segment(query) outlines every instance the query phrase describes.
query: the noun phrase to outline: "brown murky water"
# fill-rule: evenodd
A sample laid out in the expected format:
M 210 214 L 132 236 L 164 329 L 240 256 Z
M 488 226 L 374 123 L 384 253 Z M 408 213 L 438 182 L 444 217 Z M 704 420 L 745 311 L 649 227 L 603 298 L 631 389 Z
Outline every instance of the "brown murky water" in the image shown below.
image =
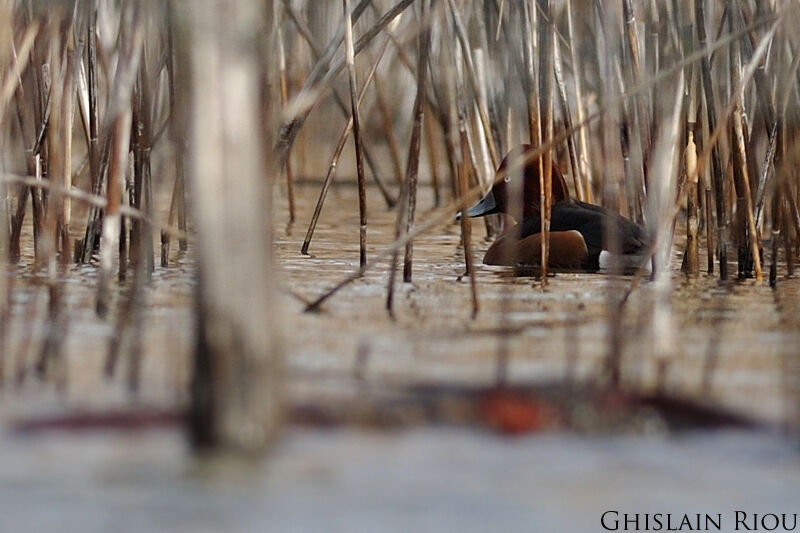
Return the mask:
M 556 434 L 510 439 L 468 429 L 427 427 L 401 432 L 288 428 L 264 463 L 241 465 L 192 460 L 180 430 L 18 433 L 1 424 L 0 441 L 0 529 L 34 531 L 345 531 L 595 531 L 603 512 L 613 508 L 625 512 L 657 511 L 722 513 L 726 529 L 734 523 L 734 512 L 790 512 L 795 508 L 799 474 L 795 444 L 770 432 L 699 432 L 676 439 L 608 433 L 588 439 L 580 435 Z M 607 351 L 607 278 L 603 275 L 557 274 L 543 291 L 532 278 L 515 278 L 502 268 L 477 267 L 481 314 L 472 321 L 456 224 L 420 238 L 415 247 L 414 283 L 398 285 L 394 321 L 385 312 L 386 262 L 327 301 L 320 313 L 304 314 L 301 298 L 312 299 L 356 268 L 358 263 L 356 197 L 352 186 L 333 187 L 308 257 L 298 253 L 318 186 L 305 185 L 299 189 L 298 224 L 287 229 L 285 202 L 277 193 L 276 248 L 283 290 L 276 304 L 285 334 L 288 391 L 295 400 L 318 402 L 410 383 L 494 383 L 499 353 L 508 357 L 507 378 L 518 383 L 597 379 Z M 651 390 L 656 387 L 775 423 L 798 424 L 799 375 L 798 280 L 781 280 L 779 292 L 748 282 L 720 286 L 713 278 L 687 282 L 674 275 L 672 343 L 659 349 L 664 358 L 657 360 L 651 323 L 653 287 L 647 282 L 634 292 L 624 312 L 624 379 L 627 387 Z M 46 331 L 47 298 L 45 284 L 23 264 L 15 281 L 10 329 L 5 345 L 0 421 L 86 409 L 106 410 L 118 406 L 173 406 L 186 404 L 192 319 L 192 258 L 174 253 L 171 268 L 157 269 L 146 295 L 142 386 L 136 398 L 127 393 L 125 355 L 112 381 L 102 371 L 117 316 L 101 321 L 94 315 L 95 267 L 71 268 L 63 283 L 68 316 L 62 363 L 45 382 L 32 370 Z M 368 240 L 371 255 L 392 240 L 394 215 L 381 207 L 381 199 L 371 190 Z M 487 248 L 481 224 L 475 224 L 477 257 Z M 431 204 L 429 190 L 422 191 L 419 220 Z M 610 282 L 624 287 L 629 277 Z
M 332 188 L 310 248 L 311 257 L 299 253 L 319 186 L 309 183 L 298 187 L 297 223 L 288 227 L 285 199 L 276 191 L 276 252 L 282 293 L 276 304 L 285 336 L 288 386 L 293 397 L 307 401 L 352 394 L 367 385 L 425 383 L 492 384 L 497 378 L 499 356 L 507 358 L 506 379 L 518 383 L 599 379 L 608 349 L 608 287 L 624 288 L 631 278 L 608 279 L 606 275 L 561 273 L 550 278 L 545 289 L 533 278 L 512 276 L 508 269 L 479 264 L 487 245 L 483 223 L 473 224 L 480 314 L 473 320 L 456 223 L 421 236 L 415 243 L 413 283 L 403 284 L 399 275 L 394 320 L 385 311 L 388 259 L 327 301 L 319 313 L 303 313 L 302 299 L 313 299 L 358 267 L 357 200 L 355 188 L 347 184 Z M 623 314 L 623 379 L 628 387 L 647 391 L 658 387 L 677 395 L 720 406 L 766 421 L 797 425 L 800 402 L 800 280 L 781 278 L 778 292 L 750 281 L 721 285 L 714 279 L 686 280 L 676 272 L 673 277 L 672 332 L 652 330 L 654 288 L 645 282 L 632 294 Z M 46 328 L 46 289 L 42 279 L 28 272 L 30 241 L 13 290 L 11 319 L 4 360 L 6 378 L 18 386 L 4 388 L 5 410 L 20 413 L 41 406 L 91 406 L 128 405 L 131 401 L 167 406 L 185 402 L 192 321 L 192 258 L 173 253 L 170 269 L 157 268 L 146 296 L 142 387 L 134 401 L 125 389 L 125 357 L 114 379 L 109 382 L 101 372 L 117 317 L 102 321 L 92 312 L 97 270 L 93 267 L 71 267 L 63 282 L 69 321 L 63 341 L 64 362 L 50 382 L 40 382 L 32 371 Z M 369 189 L 368 253 L 372 256 L 392 241 L 395 215 L 386 209 L 376 189 Z M 421 189 L 417 220 L 424 220 L 433 203 L 430 189 Z M 656 356 L 656 338 L 669 339 Z M 681 256 L 676 252 L 671 263 L 677 270 Z
M 459 245 L 459 227 L 454 223 L 415 241 L 413 284 L 403 284 L 399 277 L 394 321 L 385 310 L 388 261 L 327 301 L 321 314 L 295 314 L 303 307 L 297 300 L 286 303 L 296 327 L 288 333 L 290 367 L 302 376 L 311 389 L 318 392 L 323 383 L 342 385 L 352 375 L 361 355 L 365 380 L 377 382 L 491 383 L 496 379 L 498 354 L 507 355 L 507 377 L 512 382 L 543 382 L 566 379 L 597 380 L 608 351 L 608 286 L 627 287 L 631 278 L 608 280 L 606 275 L 563 273 L 550 278 L 544 291 L 534 278 L 514 278 L 507 268 L 483 266 L 479 261 L 488 246 L 482 222 L 473 224 L 480 314 L 472 321 L 469 284 L 463 273 L 463 252 Z M 659 387 L 674 394 L 729 408 L 771 422 L 796 423 L 800 381 L 800 337 L 798 333 L 798 279 L 781 279 L 779 292 L 751 281 L 721 285 L 714 279 L 687 281 L 678 273 L 680 253 L 673 254 L 672 332 L 652 330 L 654 287 L 646 282 L 632 294 L 623 314 L 623 378 L 628 386 L 648 390 Z M 278 230 L 278 254 L 288 288 L 311 300 L 358 266 L 356 195 L 352 187 L 334 189 L 310 248 L 311 259 L 299 254 L 311 205 L 301 202 L 297 226 Z M 371 254 L 392 241 L 394 213 L 381 208 L 378 196 L 372 198 L 368 236 Z M 433 203 L 428 190 L 422 191 L 418 221 Z M 655 339 L 666 334 L 669 341 L 656 358 Z

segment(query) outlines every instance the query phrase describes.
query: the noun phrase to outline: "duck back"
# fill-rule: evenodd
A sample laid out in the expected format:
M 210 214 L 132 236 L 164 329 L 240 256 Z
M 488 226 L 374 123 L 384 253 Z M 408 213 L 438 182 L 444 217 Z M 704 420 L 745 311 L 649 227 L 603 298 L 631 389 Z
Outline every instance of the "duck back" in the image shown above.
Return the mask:
M 621 253 L 625 255 L 634 255 L 642 252 L 647 242 L 645 228 L 618 214 L 603 207 L 576 201 L 554 203 L 551 214 L 550 232 L 576 230 L 583 236 L 587 249 L 587 267 L 599 268 L 599 255 L 604 250 L 608 250 L 614 242 L 620 246 Z M 536 216 L 525 220 L 519 225 L 520 239 L 541 232 L 540 218 Z

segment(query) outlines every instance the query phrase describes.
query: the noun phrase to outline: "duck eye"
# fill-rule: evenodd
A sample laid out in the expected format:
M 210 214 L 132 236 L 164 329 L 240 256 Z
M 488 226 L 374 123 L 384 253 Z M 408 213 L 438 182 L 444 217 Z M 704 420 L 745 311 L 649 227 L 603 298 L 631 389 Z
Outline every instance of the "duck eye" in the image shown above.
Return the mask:
M 504 179 L 505 182 L 510 182 L 511 177 L 510 176 L 506 176 Z

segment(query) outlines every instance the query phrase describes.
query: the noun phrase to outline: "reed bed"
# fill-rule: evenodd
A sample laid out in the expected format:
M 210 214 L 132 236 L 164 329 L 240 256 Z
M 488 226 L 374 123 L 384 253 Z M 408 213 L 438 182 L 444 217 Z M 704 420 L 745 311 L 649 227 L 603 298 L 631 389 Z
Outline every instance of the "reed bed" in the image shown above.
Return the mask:
M 218 0 L 167 3 L 100 0 L 49 2 L 6 0 L 0 3 L 0 140 L 0 261 L 12 265 L 0 271 L 0 354 L 8 324 L 9 301 L 18 277 L 38 275 L 48 287 L 48 331 L 34 366 L 43 377 L 57 379 L 61 342 L 69 325 L 63 302 L 68 277 L 83 275 L 70 264 L 88 264 L 97 269 L 95 312 L 115 323 L 104 371 L 113 377 L 124 355 L 131 392 L 138 388 L 142 315 L 147 313 L 145 288 L 155 267 L 155 238 L 160 240 L 160 268 L 169 269 L 188 248 L 198 260 L 196 377 L 193 387 L 193 436 L 198 444 L 230 443 L 245 450 L 262 448 L 276 422 L 280 345 L 274 313 L 271 224 L 309 225 L 301 253 L 313 253 L 313 235 L 323 209 L 332 180 L 357 182 L 359 268 L 341 272 L 341 282 L 308 302 L 307 310 L 318 309 L 341 288 L 388 263 L 387 310 L 392 313 L 399 256 L 404 251 L 403 284 L 414 281 L 413 240 L 449 224 L 500 177 L 494 173 L 505 152 L 524 142 L 535 146 L 528 159 L 540 165 L 542 229 L 548 235 L 552 189 L 551 160 L 566 172 L 574 198 L 604 205 L 647 226 L 658 298 L 650 318 L 657 357 L 669 360 L 672 334 L 670 296 L 678 264 L 684 276 L 730 278 L 728 250 L 736 250 L 736 278 L 762 284 L 766 267 L 773 291 L 793 272 L 800 243 L 800 178 L 797 170 L 800 109 L 800 37 L 792 30 L 800 21 L 800 7 L 793 1 L 721 0 L 666 1 L 535 0 L 471 2 L 459 0 L 309 0 L 239 1 L 229 14 Z M 646 273 L 641 271 L 622 288 L 612 270 L 608 287 L 608 380 L 618 386 L 622 347 L 621 310 Z M 395 209 L 395 242 L 368 256 L 370 209 Z M 465 273 L 469 275 L 473 317 L 480 318 L 469 218 L 460 220 Z M 296 215 L 296 195 L 314 192 L 298 182 L 325 175 L 310 222 Z M 535 291 L 547 284 L 548 238 L 543 238 Z M 0 379 L 23 374 L 28 362 L 2 360 Z M 418 205 L 419 187 L 434 187 L 436 205 Z M 274 220 L 270 203 L 288 202 L 289 219 Z M 367 205 L 369 183 L 380 190 L 383 205 Z M 489 236 L 500 230 L 499 220 L 486 219 Z M 22 233 L 31 233 L 30 250 L 22 246 Z M 242 365 L 255 370 L 244 377 L 234 370 Z M 110 296 L 121 286 L 125 295 L 117 302 Z M 513 161 L 509 172 L 518 172 L 524 161 Z

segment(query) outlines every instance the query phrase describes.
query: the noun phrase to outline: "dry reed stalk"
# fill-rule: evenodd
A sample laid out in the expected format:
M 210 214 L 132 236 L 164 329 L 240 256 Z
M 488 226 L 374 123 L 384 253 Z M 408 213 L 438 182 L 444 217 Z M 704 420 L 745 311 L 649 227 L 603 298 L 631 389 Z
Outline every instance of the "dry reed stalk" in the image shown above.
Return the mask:
M 51 112 L 45 141 L 46 145 L 48 180 L 61 188 L 67 188 L 70 175 L 70 153 L 72 130 L 70 119 L 72 98 L 72 76 L 67 58 L 69 52 L 64 45 L 69 41 L 72 19 L 60 9 L 51 14 L 47 35 L 50 44 L 48 52 L 48 64 L 50 68 L 50 87 L 49 100 Z M 57 255 L 60 236 L 60 224 L 64 223 L 64 198 L 55 188 L 47 198 L 47 210 L 41 247 L 41 259 L 47 272 L 48 306 L 48 318 L 44 342 L 41 346 L 37 366 L 38 374 L 43 377 L 53 368 L 61 364 L 61 349 L 65 325 L 62 305 L 63 301 L 58 279 Z
M 473 52 L 475 58 L 474 62 L 476 67 L 476 80 L 478 87 L 477 99 L 481 108 L 487 109 L 487 114 L 492 132 L 491 138 L 496 140 L 497 138 L 495 123 L 488 111 L 487 93 L 489 92 L 489 83 L 486 72 L 486 60 L 484 50 L 476 47 Z M 485 136 L 480 135 L 474 140 L 477 142 L 480 155 L 480 166 L 483 170 L 482 174 L 483 178 L 478 178 L 478 181 L 484 183 L 488 182 L 494 174 L 496 167 L 492 162 Z M 473 106 L 473 109 L 478 110 L 478 106 Z M 475 129 L 481 126 L 476 124 Z M 470 138 L 470 143 L 472 146 L 472 141 Z M 496 149 L 496 154 L 500 149 Z
M 734 167 L 740 169 L 734 172 L 734 177 L 737 178 L 736 189 L 741 189 L 744 202 L 740 203 L 747 225 L 746 239 L 749 237 L 749 246 L 755 272 L 755 277 L 758 282 L 763 281 L 758 235 L 753 214 L 753 206 L 746 157 L 746 150 L 743 131 L 741 103 L 737 103 L 733 117 L 736 163 Z M 749 252 L 745 246 L 745 255 Z M 742 270 L 740 266 L 740 276 Z
M 686 273 L 691 277 L 699 276 L 699 216 L 698 212 L 699 194 L 699 177 L 696 171 L 697 161 L 697 147 L 694 141 L 697 126 L 694 112 L 696 108 L 693 88 L 696 86 L 691 84 L 692 88 L 688 112 L 689 116 L 687 130 L 687 142 L 684 159 L 685 163 L 685 173 L 687 177 L 686 187 L 688 187 L 687 200 L 687 216 Z
M 87 93 L 89 128 L 89 138 L 88 151 L 90 176 L 92 181 L 91 193 L 100 194 L 102 175 L 100 168 L 101 150 L 99 142 L 99 120 L 98 88 L 97 43 L 96 34 L 97 12 L 93 6 L 89 5 L 88 23 L 86 44 L 87 50 Z M 99 236 L 97 228 L 100 212 L 95 209 L 90 209 L 81 249 L 78 255 L 78 262 L 82 263 L 87 261 L 95 250 Z
M 114 251 L 124 240 L 120 238 L 123 224 L 120 208 L 125 178 L 129 164 L 128 157 L 130 144 L 132 119 L 131 98 L 141 55 L 144 36 L 142 25 L 142 8 L 137 4 L 128 4 L 122 16 L 129 26 L 123 23 L 120 44 L 120 57 L 107 107 L 107 119 L 111 126 L 109 149 L 109 158 L 106 188 L 107 206 L 102 221 L 102 231 L 100 239 L 100 270 L 96 304 L 96 313 L 103 318 L 108 312 L 110 301 L 110 282 L 115 260 Z M 124 262 L 121 257 L 116 259 L 118 267 L 123 268 Z
M 308 249 L 320 215 L 325 200 L 329 189 L 334 177 L 338 165 L 338 161 L 344 148 L 349 133 L 353 127 L 353 116 L 351 115 L 342 130 L 336 147 L 330 159 L 327 173 L 311 218 L 301 250 L 301 254 L 308 254 Z M 375 79 L 377 69 L 384 55 L 390 40 L 386 39 L 365 80 L 358 97 L 357 106 L 360 106 L 364 98 L 372 80 Z
M 114 375 L 118 360 L 123 350 L 128 359 L 127 386 L 131 393 L 138 392 L 140 381 L 145 296 L 144 290 L 153 267 L 153 258 L 151 226 L 140 219 L 129 219 L 131 225 L 130 242 L 130 261 L 133 273 L 117 317 L 117 323 L 109 345 L 105 366 L 105 373 L 109 378 Z M 132 113 L 133 130 L 131 144 L 133 159 L 133 182 L 128 191 L 130 207 L 144 213 L 147 218 L 152 218 L 151 175 L 151 162 L 150 157 L 153 140 L 153 127 L 155 107 L 152 95 L 158 91 L 153 90 L 155 74 L 151 75 L 148 66 L 148 51 L 145 47 L 139 66 L 138 78 L 134 87 Z M 161 70 L 162 64 L 155 64 L 156 72 Z
M 558 40 L 554 41 L 554 72 L 556 79 L 556 85 L 558 88 L 559 102 L 561 106 L 563 124 L 565 129 L 570 130 L 572 127 L 572 122 L 563 73 L 562 60 L 559 48 Z M 583 188 L 583 183 L 579 168 L 579 157 L 573 136 L 567 137 L 567 145 L 570 162 L 570 166 L 577 199 L 580 201 L 586 201 L 586 197 Z
M 546 13 L 540 33 L 540 49 L 539 92 L 540 108 L 544 113 L 542 144 L 548 144 L 553 137 L 554 108 L 553 95 L 553 67 L 554 59 L 552 51 L 554 47 L 555 29 L 553 22 L 554 11 L 550 0 L 538 0 L 543 12 Z M 541 241 L 541 271 L 542 287 L 546 286 L 547 282 L 549 243 L 552 189 L 552 150 L 546 150 L 540 160 L 540 191 L 541 195 L 540 206 L 542 233 L 544 237 Z
M 242 0 L 232 3 L 221 0 L 200 0 L 181 12 L 186 31 L 179 40 L 179 64 L 190 84 L 189 171 L 193 213 L 200 245 L 197 249 L 199 280 L 197 305 L 198 333 L 195 349 L 189 427 L 192 443 L 198 449 L 224 449 L 249 455 L 262 453 L 276 434 L 280 412 L 280 331 L 275 310 L 271 245 L 271 209 L 268 176 L 279 175 L 281 166 L 273 150 L 272 128 L 276 123 L 279 99 L 274 58 L 275 21 L 273 4 L 254 0 Z
M 777 286 L 778 242 L 781 235 L 781 226 L 783 222 L 783 211 L 786 205 L 781 200 L 781 194 L 782 190 L 780 177 L 776 171 L 776 177 L 779 183 L 776 186 L 772 201 L 772 227 L 771 260 L 769 274 L 769 284 L 774 290 Z M 783 144 L 784 136 L 783 111 L 782 109 L 775 123 L 777 127 L 775 140 L 774 144 L 775 148 L 775 165 L 778 169 L 783 161 Z M 791 261 L 791 253 L 786 253 L 787 262 Z
M 286 55 L 283 35 L 281 29 L 281 24 L 278 25 L 278 41 L 280 84 L 281 105 L 285 108 L 289 100 L 288 93 L 288 87 L 286 63 Z M 295 219 L 294 175 L 292 171 L 291 156 L 287 153 L 285 168 L 287 198 L 289 214 L 289 222 L 293 223 Z M 281 10 L 282 18 L 286 11 Z
M 319 54 L 317 62 L 295 98 L 296 106 L 292 107 L 292 111 L 287 121 L 282 124 L 278 139 L 278 144 L 281 160 L 285 158 L 303 124 L 323 93 L 325 88 L 331 81 L 344 67 L 344 59 L 340 59 L 334 62 L 334 57 L 344 38 L 344 28 L 340 25 L 335 36 L 324 50 Z M 361 36 L 354 46 L 354 55 L 358 55 L 361 51 L 399 15 L 415 1 L 413 0 L 400 0 L 391 8 L 370 28 Z M 361 0 L 352 11 L 352 24 L 356 23 L 366 8 L 371 4 L 371 0 Z M 284 0 L 287 11 L 295 22 L 299 22 L 288 0 Z
M 627 102 L 623 102 L 620 107 L 620 123 L 619 130 L 621 154 L 623 160 L 625 195 L 629 217 L 638 223 L 642 222 L 644 213 L 639 190 L 637 186 L 639 181 L 637 169 L 641 168 L 641 154 L 636 150 L 637 144 L 633 142 L 636 131 L 634 125 L 635 109 Z M 624 93 L 625 87 L 625 82 L 619 61 L 614 57 L 613 62 L 620 93 Z
M 10 240 L 12 222 L 7 207 L 8 186 L 0 181 L 0 387 L 5 383 L 5 377 L 7 333 L 10 316 L 11 293 L 7 265 L 7 252 Z M 12 10 L 9 5 L 0 5 L 0 21 L 0 43 L 13 42 Z M 0 72 L 6 72 L 12 59 L 12 54 L 8 53 L 8 49 L 4 48 L 0 53 Z M 6 105 L 0 105 L 0 123 L 2 123 L 6 112 Z
M 776 152 L 777 141 L 779 136 L 779 122 L 782 121 L 780 115 L 776 120 L 769 135 L 768 146 L 762 170 L 757 183 L 755 206 L 755 224 L 757 228 L 761 226 L 767 181 L 774 165 L 774 161 Z M 797 58 L 800 59 L 800 54 Z
M 530 0 L 530 2 L 523 2 L 523 14 L 522 18 L 523 28 L 523 53 L 525 66 L 524 87 L 525 91 L 529 136 L 529 143 L 534 146 L 542 145 L 541 136 L 541 124 L 539 108 L 539 100 L 533 95 L 536 88 L 538 56 L 537 32 L 536 23 L 536 10 L 530 5 L 537 0 Z
M 455 33 L 462 48 L 465 65 L 467 67 L 466 74 L 473 92 L 481 123 L 483 132 L 492 162 L 492 166 L 496 169 L 499 164 L 500 160 L 497 153 L 497 146 L 493 136 L 491 123 L 488 115 L 488 111 L 482 103 L 480 97 L 481 91 L 474 62 L 470 51 L 471 49 L 468 39 L 466 30 L 459 11 L 453 0 L 448 0 L 450 14 L 454 23 Z
M 754 218 L 753 203 L 750 186 L 752 173 L 754 168 L 753 158 L 747 156 L 746 127 L 742 118 L 745 96 L 744 89 L 733 94 L 734 106 L 731 124 L 731 144 L 733 155 L 733 173 L 736 198 L 738 265 L 738 275 L 740 280 L 750 276 L 753 268 L 757 282 L 763 281 L 759 249 L 760 244 Z M 734 44 L 730 54 L 730 68 L 731 86 L 738 87 L 742 66 L 741 47 Z M 734 31 L 733 17 L 729 17 L 729 30 Z
M 354 53 L 352 27 L 350 12 L 350 0 L 342 0 L 344 11 L 345 35 L 345 52 L 350 91 L 351 113 L 353 125 L 353 137 L 355 150 L 358 186 L 359 208 L 359 246 L 360 252 L 359 263 L 362 268 L 366 265 L 366 233 L 367 225 L 366 194 L 363 163 L 363 146 L 361 136 L 361 129 L 358 108 L 357 84 L 354 60 Z
M 480 10 L 475 5 L 473 18 L 476 24 L 479 47 L 475 50 L 479 76 L 480 88 L 480 96 L 488 115 L 496 150 L 500 159 L 507 150 L 508 144 L 504 134 L 505 116 L 508 112 L 508 103 L 503 93 L 495 82 L 501 73 L 493 67 L 505 60 L 505 52 L 496 41 L 493 30 L 494 20 L 498 16 L 495 11 L 498 7 L 492 2 L 484 2 Z M 496 168 L 492 167 L 489 176 L 493 175 Z
M 454 99 L 459 133 L 460 147 L 458 165 L 458 196 L 465 194 L 469 189 L 469 176 L 470 168 L 475 168 L 471 164 L 468 125 L 466 94 L 464 84 L 463 62 L 459 58 L 465 51 L 460 47 L 455 50 L 454 56 L 455 76 L 455 92 Z M 461 237 L 464 253 L 466 273 L 469 277 L 472 306 L 472 319 L 476 317 L 479 311 L 476 283 L 471 244 L 471 219 L 466 216 L 460 216 Z
M 170 111 L 169 132 L 171 143 L 179 150 L 174 159 L 174 167 L 175 175 L 167 224 L 172 227 L 177 217 L 178 227 L 181 231 L 187 232 L 185 176 L 185 160 L 184 156 L 185 148 L 186 126 L 182 121 L 188 114 L 183 108 L 184 104 L 183 99 L 177 99 L 176 91 L 184 92 L 185 88 L 179 85 L 180 80 L 176 78 L 175 67 L 175 48 L 173 38 L 175 31 L 175 22 L 174 3 L 169 3 L 166 10 L 167 17 L 167 59 L 168 103 Z M 169 236 L 161 232 L 161 267 L 167 267 L 169 262 Z M 182 252 L 187 250 L 188 244 L 186 237 L 179 240 L 179 248 Z
M 572 4 L 573 0 L 567 0 L 566 4 L 568 29 L 572 64 L 572 69 L 574 84 L 577 119 L 579 123 L 583 122 L 585 115 L 583 98 L 582 75 L 577 56 L 578 41 L 574 26 L 572 14 Z M 583 182 L 583 189 L 585 196 L 585 201 L 589 203 L 593 203 L 593 194 L 592 187 L 593 181 L 591 167 L 589 164 L 589 156 L 590 152 L 588 136 L 585 129 L 582 128 L 577 131 L 580 147 L 580 157 L 579 162 L 580 174 L 580 178 Z
M 284 161 L 288 159 L 293 142 L 285 144 L 283 138 L 284 133 L 288 132 L 287 127 L 291 129 L 295 138 L 316 102 L 322 95 L 322 88 L 308 89 L 311 73 L 306 83 L 284 113 L 292 114 L 297 105 L 304 106 L 301 98 L 310 98 L 315 100 L 308 109 L 302 110 L 302 114 L 291 120 L 289 127 L 285 124 L 282 128 L 278 143 L 281 150 L 281 157 Z M 335 40 L 330 43 L 324 52 L 320 50 L 307 27 L 288 2 L 284 3 L 287 12 L 310 48 L 313 55 L 318 58 L 317 67 L 321 64 L 333 45 Z M 392 197 L 383 180 L 376 160 L 368 146 L 362 144 L 363 155 L 371 171 L 373 178 L 381 193 L 387 206 L 391 208 L 395 205 L 396 199 Z M 338 89 L 333 85 L 332 94 L 335 103 L 345 118 L 349 120 L 351 113 L 345 99 L 339 95 Z M 365 7 L 363 0 L 352 10 L 352 24 L 354 24 Z M 363 41 L 367 35 L 365 33 L 354 46 L 354 57 L 367 45 Z M 332 79 L 342 68 L 344 64 L 337 64 L 327 83 L 332 83 Z M 315 92 L 316 94 L 304 95 L 303 90 Z M 399 14 L 393 19 L 389 20 L 386 24 L 391 25 L 397 18 Z M 301 104 L 292 104 L 297 101 Z M 296 132 L 291 128 L 297 128 Z
M 28 125 L 36 119 L 34 106 L 34 116 L 29 116 L 29 108 L 26 104 L 26 97 L 23 79 L 27 66 L 31 60 L 33 46 L 41 24 L 37 21 L 33 21 L 27 27 L 18 49 L 12 38 L 11 54 L 14 60 L 14 64 L 8 71 L 8 78 L 3 84 L 5 89 L 9 81 L 15 81 L 14 100 L 16 110 L 17 121 L 23 147 L 25 151 L 25 159 L 27 171 L 31 175 L 35 174 L 36 164 L 34 153 L 35 133 L 29 130 Z M 11 219 L 11 226 L 9 238 L 9 259 L 13 262 L 18 262 L 21 253 L 20 244 L 21 232 L 24 220 L 27 201 L 29 195 L 37 199 L 26 186 L 19 186 L 17 193 L 17 208 Z M 39 218 L 34 215 L 34 235 L 36 240 L 39 233 Z M 33 207 L 39 209 L 38 201 Z M 32 73 L 25 77 L 33 77 Z M 0 108 L 4 109 L 7 103 Z
M 461 237 L 464 253 L 466 272 L 469 277 L 472 306 L 472 319 L 476 317 L 479 311 L 479 304 L 477 292 L 475 271 L 471 243 L 471 218 L 464 216 L 460 217 Z M 463 107 L 463 102 L 459 102 L 459 129 L 461 140 L 461 150 L 458 171 L 459 193 L 469 190 L 468 182 L 469 162 L 467 155 L 468 150 L 466 120 L 466 111 Z
M 712 163 L 711 170 L 716 210 L 716 244 L 721 280 L 726 280 L 728 276 L 727 263 L 728 215 L 725 202 L 725 195 L 724 178 L 720 151 L 717 144 L 713 143 L 711 151 Z M 700 61 L 700 66 L 702 85 L 705 95 L 705 106 L 709 131 L 713 131 L 717 128 L 716 107 L 716 100 L 712 80 L 710 62 L 708 56 L 703 56 Z M 701 50 L 707 46 L 705 11 L 705 0 L 694 0 L 695 14 L 695 22 L 698 40 Z
M 623 0 L 622 5 L 625 30 L 625 42 L 630 55 L 632 74 L 634 83 L 639 84 L 643 78 L 641 62 L 640 39 L 634 9 L 631 0 Z M 638 131 L 642 156 L 642 164 L 645 173 L 650 141 L 649 134 L 651 121 L 647 102 L 644 94 L 633 97 L 636 111 L 635 120 Z
M 405 232 L 410 234 L 414 227 L 416 207 L 419 164 L 422 132 L 422 126 L 428 81 L 428 66 L 430 53 L 431 33 L 430 25 L 426 21 L 426 16 L 428 12 L 434 13 L 436 6 L 436 0 L 431 0 L 430 6 L 426 6 L 427 0 L 421 0 L 420 19 L 423 25 L 418 42 L 417 67 L 417 90 L 412 115 L 412 128 L 404 184 L 406 188 L 408 205 Z M 413 251 L 413 240 L 406 243 L 403 273 L 403 282 L 408 283 L 412 282 Z

